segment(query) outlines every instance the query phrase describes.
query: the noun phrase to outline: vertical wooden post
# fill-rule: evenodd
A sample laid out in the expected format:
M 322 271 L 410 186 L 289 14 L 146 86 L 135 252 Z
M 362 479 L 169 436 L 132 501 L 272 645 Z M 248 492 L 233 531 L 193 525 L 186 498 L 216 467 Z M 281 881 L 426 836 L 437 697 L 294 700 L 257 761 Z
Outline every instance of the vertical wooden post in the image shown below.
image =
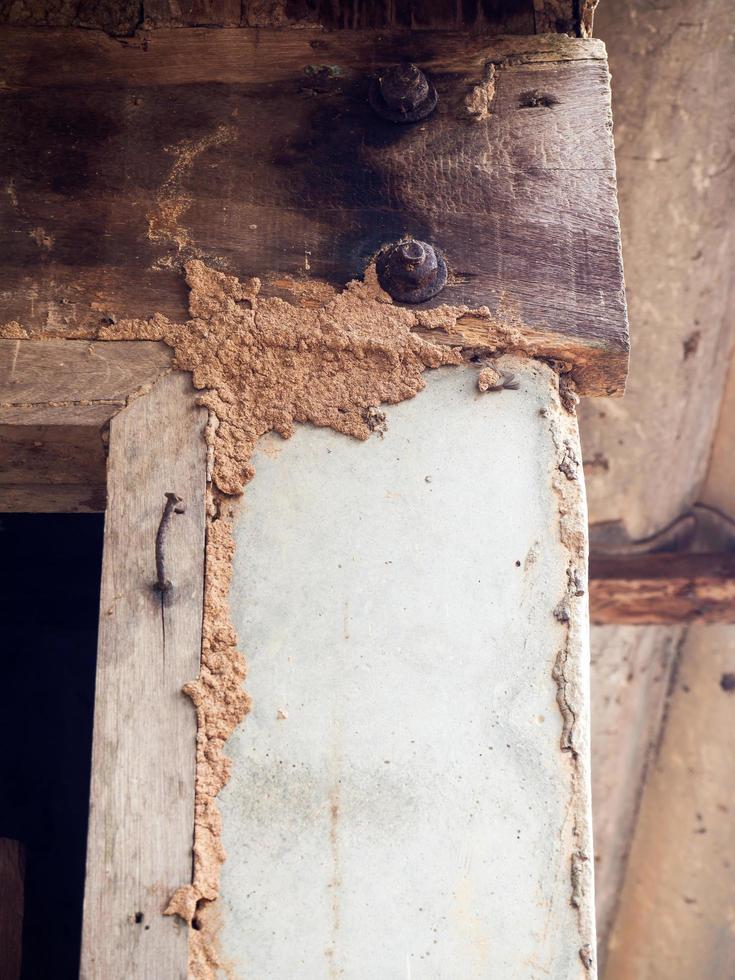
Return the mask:
M 19 841 L 7 838 L 0 838 L 0 980 L 19 980 L 21 968 L 24 891 L 24 866 L 23 847 Z
M 126 980 L 130 978 L 185 980 L 187 973 L 187 929 L 179 919 L 161 915 L 176 888 L 191 881 L 196 726 L 194 710 L 180 689 L 198 675 L 202 616 L 206 462 L 203 428 L 207 412 L 194 406 L 190 377 L 173 373 L 159 380 L 150 393 L 136 400 L 111 421 L 101 601 L 81 976 L 86 980 Z M 166 594 L 156 590 L 155 541 L 168 491 L 182 497 L 186 512 L 172 517 L 166 539 L 165 572 L 173 587 Z

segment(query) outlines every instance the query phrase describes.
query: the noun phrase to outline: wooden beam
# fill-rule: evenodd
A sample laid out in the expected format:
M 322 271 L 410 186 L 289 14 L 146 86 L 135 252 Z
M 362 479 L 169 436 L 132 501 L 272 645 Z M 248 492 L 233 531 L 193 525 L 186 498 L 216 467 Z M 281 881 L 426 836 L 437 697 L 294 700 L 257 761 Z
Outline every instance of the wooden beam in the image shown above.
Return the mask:
M 459 5 L 453 0 L 334 0 L 306 0 L 285 4 L 281 0 L 146 0 L 142 3 L 131 0 L 61 7 L 50 0 L 34 0 L 33 4 L 9 4 L 0 9 L 0 22 L 49 27 L 78 27 L 101 30 L 116 35 L 133 35 L 136 31 L 166 27 L 296 27 L 358 30 L 365 29 L 456 30 L 461 27 L 469 31 L 491 35 L 560 32 L 586 35 L 590 33 L 584 8 L 595 5 L 593 0 L 584 0 L 581 11 L 573 0 L 477 0 Z
M 590 558 L 590 599 L 591 619 L 594 624 L 640 624 L 735 623 L 735 553 L 670 553 L 638 556 L 631 558 Z
M 298 303 L 306 287 L 338 290 L 363 273 L 380 247 L 407 234 L 432 242 L 445 253 L 451 274 L 446 287 L 425 308 L 447 305 L 467 316 L 448 316 L 445 341 L 476 349 L 497 344 L 497 328 L 510 332 L 530 353 L 567 363 L 582 394 L 621 394 L 627 370 L 628 343 L 617 210 L 608 74 L 603 44 L 556 35 L 489 38 L 449 32 L 312 31 L 160 29 L 127 46 L 92 32 L 8 28 L 4 31 L 2 125 L 9 154 L 6 169 L 11 192 L 0 196 L 0 321 L 15 321 L 35 336 L 95 335 L 101 323 L 116 317 L 147 317 L 157 311 L 182 322 L 189 315 L 181 264 L 194 255 L 241 277 L 259 276 L 264 294 Z M 377 117 L 366 97 L 375 72 L 406 60 L 418 63 L 434 80 L 440 97 L 436 111 L 419 125 L 401 127 Z
M 207 411 L 196 406 L 190 377 L 176 372 L 162 378 L 146 396 L 137 399 L 111 420 L 107 503 L 102 579 L 81 976 L 86 980 L 132 977 L 159 977 L 186 980 L 189 942 L 183 921 L 162 915 L 174 891 L 192 880 L 196 718 L 181 688 L 199 672 L 204 571 L 206 452 L 203 434 Z M 185 512 L 172 517 L 166 540 L 166 575 L 174 585 L 168 593 L 156 591 L 155 541 L 168 491 L 183 497 Z
M 24 911 L 24 858 L 23 845 L 17 840 L 0 837 L 0 980 L 19 980 L 21 973 L 22 947 L 22 931 Z
M 171 369 L 172 352 L 163 344 L 148 342 L 102 343 L 69 340 L 59 341 L 0 340 L 0 512 L 97 512 L 105 510 L 107 450 L 106 441 L 108 422 L 133 398 L 148 390 L 156 380 Z
M 74 407 L 70 404 L 78 401 L 80 414 L 93 402 L 111 402 L 123 407 L 130 396 L 149 387 L 171 367 L 172 352 L 163 344 L 147 341 L 139 341 L 116 344 L 83 340 L 49 339 L 40 345 L 21 340 L 0 340 L 0 409 L 16 406 Z M 33 424 L 43 424 L 43 419 L 36 417 Z M 68 412 L 65 424 L 74 416 Z M 2 421 L 12 421 L 7 417 Z

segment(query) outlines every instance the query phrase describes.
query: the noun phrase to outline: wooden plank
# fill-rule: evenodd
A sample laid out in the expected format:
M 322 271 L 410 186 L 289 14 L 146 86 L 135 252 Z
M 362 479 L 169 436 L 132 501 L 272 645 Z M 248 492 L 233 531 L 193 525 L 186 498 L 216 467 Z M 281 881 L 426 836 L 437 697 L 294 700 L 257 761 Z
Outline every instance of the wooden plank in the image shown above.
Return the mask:
M 164 373 L 170 370 L 172 354 L 165 345 L 151 342 L 97 343 L 75 340 L 60 341 L 0 340 L 0 512 L 100 512 L 106 507 L 106 427 L 112 415 L 124 408 L 128 399 L 150 387 Z
M 88 405 L 66 404 L 61 406 L 41 405 L 0 407 L 0 511 L 36 513 L 61 512 L 96 512 L 104 510 L 106 497 L 106 428 L 111 416 L 123 407 L 125 403 L 97 402 Z
M 194 798 L 196 720 L 193 708 L 181 691 L 183 684 L 198 675 L 201 635 L 205 519 L 206 454 L 203 433 L 207 411 L 196 406 L 189 375 L 174 373 L 161 378 L 149 394 L 136 400 L 111 421 L 107 508 L 102 578 L 90 812 L 81 976 L 86 980 L 115 980 L 130 977 L 187 977 L 187 929 L 178 919 L 161 914 L 174 891 L 191 880 Z M 187 511 L 172 518 L 166 544 L 166 573 L 174 588 L 163 597 L 156 589 L 155 540 L 168 491 L 183 497 Z
M 125 401 L 104 401 L 82 404 L 73 402 L 54 405 L 53 398 L 50 403 L 42 403 L 27 405 L 0 405 L 0 426 L 17 429 L 43 428 L 50 430 L 74 428 L 90 428 L 100 431 L 106 426 L 112 416 L 125 407 Z
M 478 347 L 493 321 L 512 326 L 549 356 L 571 363 L 583 394 L 620 393 L 626 372 L 628 344 L 620 253 L 607 69 L 600 43 L 557 36 L 487 39 L 452 33 L 334 32 L 172 29 L 153 32 L 139 43 L 124 45 L 78 32 L 12 30 L 6 34 L 3 113 L 7 172 L 13 194 L 3 195 L 0 246 L 7 257 L 0 275 L 0 319 L 16 320 L 35 333 L 95 332 L 103 315 L 184 315 L 185 292 L 178 269 L 183 259 L 196 254 L 242 277 L 260 276 L 264 295 L 284 295 L 283 281 L 316 279 L 339 289 L 362 272 L 380 246 L 407 233 L 435 242 L 445 252 L 451 273 L 447 288 L 426 306 L 487 307 L 490 316 L 461 323 L 458 342 Z M 366 98 L 371 78 L 381 67 L 413 59 L 431 75 L 440 94 L 437 111 L 419 126 L 395 126 L 376 117 Z M 490 94 L 489 113 L 470 113 L 466 99 L 476 89 Z
M 23 405 L 61 405 L 65 403 L 102 401 L 124 404 L 129 396 L 153 384 L 161 374 L 170 369 L 172 354 L 164 344 L 137 340 L 120 344 L 79 340 L 47 340 L 40 344 L 21 340 L 0 340 L 0 406 Z
M 53 0 L 16 0 L 12 3 L 0 4 L 0 23 L 54 27 L 79 27 L 102 30 L 115 35 L 130 35 L 143 24 L 145 28 L 201 26 L 220 27 L 242 25 L 252 27 L 317 27 L 352 29 L 378 28 L 385 29 L 456 29 L 462 25 L 473 32 L 519 34 L 556 30 L 552 22 L 535 23 L 533 0 L 470 0 L 458 5 L 455 0 L 302 0 L 286 2 L 280 0 L 172 0 L 115 0 L 111 2 L 61 5 Z M 573 7 L 571 0 L 556 0 L 557 7 Z
M 13 485 L 0 485 L 0 513 L 103 513 L 106 506 L 106 484 L 45 484 L 22 483 Z
M 22 844 L 16 840 L 0 837 L 0 980 L 19 980 L 21 973 L 22 945 L 22 931 L 24 908 L 24 857 Z
M 590 599 L 592 623 L 667 624 L 699 622 L 714 623 L 735 623 L 735 553 L 670 553 L 639 556 L 632 558 L 597 559 L 593 556 L 590 561 Z
M 140 27 L 141 14 L 144 28 L 203 26 L 227 27 L 240 25 L 263 28 L 293 26 L 350 29 L 455 29 L 462 27 L 477 33 L 508 34 L 540 33 L 557 29 L 551 18 L 541 20 L 534 16 L 534 3 L 530 0 L 471 0 L 458 6 L 455 0 L 301 0 L 284 4 L 281 0 L 171 0 L 120 0 L 110 3 L 60 6 L 51 0 L 34 0 L 33 4 L 17 0 L 13 3 L 0 5 L 0 23 L 54 27 L 78 26 L 103 30 L 113 34 L 131 34 Z M 555 0 L 555 6 L 573 11 L 573 0 Z
M 88 426 L 24 426 L 0 424 L 0 485 L 45 484 L 76 484 L 95 485 L 104 484 L 106 469 L 106 453 L 99 429 Z

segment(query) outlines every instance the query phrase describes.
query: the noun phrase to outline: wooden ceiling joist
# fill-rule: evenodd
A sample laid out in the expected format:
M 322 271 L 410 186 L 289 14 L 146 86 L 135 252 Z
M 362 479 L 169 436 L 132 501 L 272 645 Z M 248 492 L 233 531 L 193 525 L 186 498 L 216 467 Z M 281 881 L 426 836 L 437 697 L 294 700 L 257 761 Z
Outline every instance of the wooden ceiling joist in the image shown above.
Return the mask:
M 590 598 L 591 618 L 594 624 L 626 624 L 631 625 L 705 623 L 735 623 L 735 552 L 712 553 L 664 553 L 622 558 L 592 558 L 590 564 Z

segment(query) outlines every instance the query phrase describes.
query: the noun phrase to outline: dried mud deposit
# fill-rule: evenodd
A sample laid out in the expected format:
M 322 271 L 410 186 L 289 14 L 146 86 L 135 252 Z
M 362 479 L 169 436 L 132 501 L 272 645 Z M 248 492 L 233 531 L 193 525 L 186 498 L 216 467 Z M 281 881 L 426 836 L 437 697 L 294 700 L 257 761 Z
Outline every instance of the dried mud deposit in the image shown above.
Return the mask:
M 254 472 L 249 461 L 259 437 L 272 430 L 288 439 L 298 421 L 326 427 L 365 440 L 375 428 L 380 403 L 393 404 L 412 397 L 424 387 L 422 374 L 426 369 L 463 362 L 460 350 L 430 342 L 411 332 L 416 325 L 430 326 L 427 315 L 393 306 L 375 283 L 354 283 L 316 309 L 301 308 L 279 299 L 258 299 L 259 281 L 242 282 L 193 260 L 186 268 L 192 319 L 181 325 L 158 315 L 146 321 L 122 321 L 100 330 L 100 340 L 162 340 L 175 350 L 175 366 L 190 372 L 202 404 L 209 408 L 210 483 L 201 675 L 184 689 L 195 705 L 198 718 L 196 799 L 193 882 L 177 891 L 167 911 L 181 916 L 193 927 L 190 934 L 190 976 L 203 980 L 226 968 L 217 953 L 215 910 L 209 906 L 218 896 L 220 867 L 225 857 L 220 840 L 220 816 L 215 799 L 229 777 L 229 761 L 223 753 L 224 742 L 248 711 L 249 700 L 243 689 L 245 666 L 230 619 L 228 601 L 232 565 L 235 501 Z M 436 311 L 429 316 L 441 323 L 457 318 Z
M 219 872 L 225 857 L 221 843 L 221 819 L 215 799 L 229 778 L 230 763 L 223 751 L 227 739 L 249 710 L 249 699 L 243 688 L 246 668 L 231 621 L 228 602 L 234 546 L 233 531 L 238 499 L 254 473 L 250 460 L 259 438 L 271 430 L 288 439 L 297 422 L 309 422 L 364 440 L 383 425 L 380 403 L 395 404 L 416 395 L 424 386 L 425 369 L 460 364 L 472 353 L 430 340 L 430 330 L 439 328 L 450 333 L 468 311 L 482 323 L 479 389 L 487 392 L 515 386 L 510 375 L 484 361 L 484 355 L 512 352 L 533 356 L 536 352 L 511 316 L 494 319 L 486 309 L 472 311 L 446 306 L 427 311 L 397 307 L 377 284 L 374 268 L 368 269 L 364 282 L 352 282 L 339 294 L 325 286 L 315 298 L 312 285 L 293 283 L 292 294 L 305 305 L 259 296 L 260 282 L 256 279 L 243 282 L 195 260 L 185 265 L 191 319 L 177 324 L 158 313 L 145 320 L 121 320 L 99 328 L 99 340 L 153 340 L 166 342 L 175 352 L 175 367 L 190 372 L 200 403 L 209 409 L 208 440 L 209 489 L 201 675 L 184 688 L 196 708 L 198 725 L 193 881 L 177 891 L 166 910 L 190 924 L 190 978 L 212 980 L 229 971 L 217 952 Z M 575 694 L 573 670 L 559 669 L 560 708 L 566 723 Z M 562 539 L 569 549 L 571 565 L 584 554 L 584 531 L 570 537 L 570 526 L 561 526 Z M 559 390 L 564 408 L 573 416 L 573 385 L 562 375 Z M 29 336 L 21 326 L 13 322 L 0 328 L 1 337 Z M 565 480 L 555 485 L 562 504 L 569 492 Z M 559 449 L 568 450 L 570 441 L 554 434 Z M 564 608 L 575 607 L 572 588 Z M 567 620 L 573 633 L 576 615 Z

